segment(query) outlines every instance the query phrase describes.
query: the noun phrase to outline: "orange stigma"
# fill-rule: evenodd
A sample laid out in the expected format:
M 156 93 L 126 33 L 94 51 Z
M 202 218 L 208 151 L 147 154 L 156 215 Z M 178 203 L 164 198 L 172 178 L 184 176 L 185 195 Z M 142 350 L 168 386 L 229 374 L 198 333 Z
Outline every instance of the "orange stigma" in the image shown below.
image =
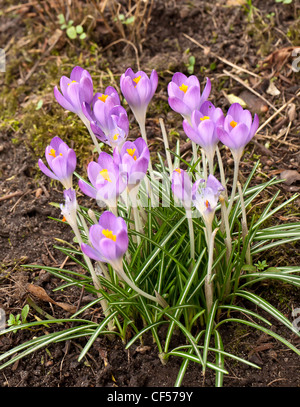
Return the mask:
M 104 229 L 103 228 L 102 233 L 105 237 L 114 241 L 115 243 L 116 239 L 116 235 L 115 234 L 114 236 L 112 231 L 107 229 Z
M 105 102 L 108 97 L 108 95 L 103 94 L 100 96 L 98 96 L 98 99 L 105 103 Z
M 128 149 L 126 150 L 128 154 L 132 157 L 133 157 L 134 161 L 135 160 L 136 162 L 137 158 L 134 154 L 136 150 L 137 149 Z
M 182 169 L 178 168 L 174 170 L 178 173 L 181 174 L 181 170 Z
M 183 83 L 179 88 L 179 89 L 185 93 L 187 92 L 188 88 L 188 86 Z
M 233 119 L 230 123 L 230 124 L 232 128 L 236 127 L 237 124 L 239 124 L 235 121 Z
M 109 176 L 108 170 L 106 169 L 104 169 L 100 171 L 100 174 L 106 181 L 111 182 L 112 182 Z

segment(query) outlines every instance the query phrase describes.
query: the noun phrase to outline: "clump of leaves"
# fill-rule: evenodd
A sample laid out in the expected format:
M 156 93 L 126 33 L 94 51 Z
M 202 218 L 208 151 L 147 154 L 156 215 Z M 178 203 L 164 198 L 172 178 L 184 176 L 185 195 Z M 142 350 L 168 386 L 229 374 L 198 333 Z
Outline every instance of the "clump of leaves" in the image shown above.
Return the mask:
M 67 36 L 72 40 L 76 39 L 78 36 L 80 40 L 84 40 L 86 38 L 86 34 L 83 29 L 82 25 L 77 25 L 75 26 L 73 25 L 74 21 L 70 19 L 67 23 L 63 14 L 58 14 L 58 19 L 60 26 L 61 29 L 66 31 Z
M 13 314 L 10 314 L 7 323 L 8 326 L 16 326 L 27 323 L 27 317 L 30 309 L 28 304 L 26 304 L 23 308 L 21 312 L 21 314 L 17 314 L 15 317 Z M 14 333 L 18 332 L 17 331 L 17 329 L 12 332 Z

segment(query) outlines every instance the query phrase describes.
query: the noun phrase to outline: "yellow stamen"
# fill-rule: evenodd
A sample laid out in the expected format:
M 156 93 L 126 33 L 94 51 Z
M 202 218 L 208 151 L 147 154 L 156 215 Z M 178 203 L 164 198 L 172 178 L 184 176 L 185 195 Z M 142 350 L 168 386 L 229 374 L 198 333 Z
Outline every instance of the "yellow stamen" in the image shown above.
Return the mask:
M 105 102 L 108 97 L 108 95 L 103 94 L 100 96 L 98 96 L 98 99 L 105 103 Z
M 66 222 L 66 219 L 64 215 L 62 221 L 65 222 Z
M 233 127 L 233 128 L 237 126 L 235 125 L 239 124 L 235 121 L 233 119 L 230 123 L 231 127 Z
M 126 150 L 128 154 L 132 157 L 133 157 L 134 160 L 137 160 L 137 158 L 138 157 L 134 156 L 134 154 L 136 150 L 137 149 L 128 149 Z
M 105 237 L 110 239 L 114 241 L 115 243 L 116 239 L 116 235 L 115 234 L 114 236 L 112 231 L 107 229 L 103 229 L 102 232 L 102 233 Z
M 100 174 L 106 181 L 111 182 L 112 182 L 109 176 L 108 171 L 107 169 L 104 169 L 100 171 Z
M 186 93 L 187 89 L 188 91 L 188 86 L 183 83 L 179 88 L 179 89 L 185 93 Z
M 141 75 L 135 78 L 133 78 L 133 80 L 136 84 L 140 81 L 141 77 Z
M 205 203 L 206 208 L 210 207 L 209 206 L 209 203 L 207 199 Z
M 68 86 L 73 83 L 77 83 L 74 79 L 72 82 L 68 83 Z
M 52 148 L 50 151 L 49 155 L 54 157 L 55 159 L 56 155 L 56 151 Z
M 118 139 L 119 135 L 120 134 L 115 134 L 113 137 L 114 140 L 116 141 Z
M 208 120 L 211 118 L 209 116 L 205 116 L 202 118 L 200 118 L 201 121 Z
M 180 174 L 181 174 L 181 170 L 182 169 L 178 168 L 174 170 L 179 173 Z

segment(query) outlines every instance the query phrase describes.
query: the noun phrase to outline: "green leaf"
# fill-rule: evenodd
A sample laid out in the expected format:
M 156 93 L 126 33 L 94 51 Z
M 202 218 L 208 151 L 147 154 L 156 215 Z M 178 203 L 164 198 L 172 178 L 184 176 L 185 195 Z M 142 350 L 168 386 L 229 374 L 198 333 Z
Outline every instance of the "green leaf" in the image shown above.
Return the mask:
M 60 24 L 64 24 L 65 22 L 65 18 L 63 14 L 59 14 L 58 16 L 58 20 Z
M 79 36 L 80 40 L 84 40 L 87 36 L 86 33 L 83 33 Z
M 67 34 L 70 39 L 76 39 L 77 35 L 75 27 L 71 26 L 72 27 L 69 27 L 66 31 Z
M 23 308 L 21 312 L 21 317 L 22 323 L 25 323 L 29 312 L 30 308 L 28 304 L 26 304 Z
M 78 34 L 82 34 L 83 32 L 83 27 L 81 25 L 77 25 L 76 28 L 77 35 Z
M 43 105 L 43 100 L 42 99 L 38 101 L 35 111 L 36 110 L 42 109 L 41 108 Z
M 129 25 L 127 24 L 132 24 L 135 20 L 135 18 L 136 17 L 132 16 L 130 17 L 124 21 L 124 24 Z

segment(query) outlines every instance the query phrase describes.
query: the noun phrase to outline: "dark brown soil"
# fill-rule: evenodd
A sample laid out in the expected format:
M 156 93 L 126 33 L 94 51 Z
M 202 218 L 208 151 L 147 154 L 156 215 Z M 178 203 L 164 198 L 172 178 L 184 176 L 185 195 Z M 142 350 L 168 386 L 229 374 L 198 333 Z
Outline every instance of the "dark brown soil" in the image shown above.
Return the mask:
M 257 66 L 276 50 L 297 45 L 295 20 L 299 15 L 299 6 L 296 1 L 286 7 L 272 0 L 252 2 L 256 9 L 252 22 L 243 7 L 228 7 L 226 1 L 171 1 L 155 0 L 146 36 L 138 48 L 140 68 L 148 72 L 154 68 L 160 75 L 159 88 L 149 111 L 148 129 L 152 151 L 158 151 L 160 131 L 156 116 L 163 117 L 168 130 L 175 129 L 183 136 L 180 118 L 167 107 L 166 86 L 175 71 L 187 72 L 188 55 L 196 56 L 195 73 L 204 85 L 206 75 L 213 81 L 211 101 L 225 110 L 230 105 L 227 94 L 243 95 L 259 114 L 262 123 L 275 112 L 273 108 L 230 76 L 224 70 L 238 76 L 278 109 L 299 91 L 299 75 L 291 70 L 291 57 L 284 60 L 273 54 L 270 64 L 261 69 Z M 59 217 L 59 210 L 48 204 L 62 201 L 61 187 L 52 185 L 37 169 L 37 158 L 21 127 L 16 134 L 13 128 L 0 132 L 0 173 L 1 177 L 0 210 L 0 306 L 7 314 L 19 314 L 29 295 L 25 285 L 32 283 L 45 289 L 52 299 L 75 306 L 90 302 L 91 296 L 74 287 L 59 291 L 52 291 L 62 284 L 61 280 L 42 270 L 28 271 L 21 264 L 37 264 L 56 267 L 65 263 L 65 256 L 53 247 L 56 238 L 71 241 L 72 234 L 66 225 L 53 221 L 48 217 Z M 143 344 L 136 343 L 127 351 L 120 340 L 99 337 L 83 362 L 77 360 L 81 349 L 86 343 L 85 339 L 52 345 L 35 353 L 0 371 L 0 387 L 166 387 L 174 385 L 181 363 L 179 358 L 171 358 L 164 367 L 160 361 L 151 337 L 145 336 Z M 224 379 L 224 387 L 300 387 L 299 357 L 281 343 L 256 331 L 232 325 L 223 326 L 224 348 L 260 365 L 260 371 L 229 360 L 225 363 L 229 373 Z M 290 120 L 285 109 L 266 126 L 249 146 L 242 163 L 242 172 L 247 175 L 258 155 L 261 161 L 260 173 L 267 177 L 278 175 L 284 170 L 299 170 L 299 99 L 295 98 L 296 114 L 286 135 L 273 139 Z M 130 66 L 137 70 L 137 60 L 133 47 L 122 42 L 111 44 L 118 39 L 111 37 L 99 19 L 91 35 L 94 41 L 105 49 L 103 55 L 109 63 L 109 69 L 117 76 Z M 277 283 L 253 287 L 290 319 L 292 309 L 299 307 L 299 290 Z M 13 32 L 17 31 L 21 37 L 38 30 L 38 23 L 29 29 L 28 21 L 36 18 L 36 9 L 25 2 L 25 8 L 18 15 L 18 7 L 12 11 L 18 16 L 13 18 L 10 12 L 5 13 L 7 28 L 0 31 L 1 43 L 6 44 Z M 214 387 L 214 376 L 208 371 L 204 378 L 198 365 L 190 363 L 183 382 L 183 386 Z M 0 337 L 0 353 L 4 352 L 33 337 L 35 332 L 25 330 Z M 270 263 L 282 260 L 285 264 L 299 265 L 299 244 L 282 250 L 276 259 L 270 254 Z M 59 307 L 35 298 L 36 304 L 49 314 L 58 318 L 69 317 L 68 313 Z M 299 339 L 275 321 L 271 328 L 299 348 Z M 36 77 L 34 72 L 27 81 L 24 95 L 20 96 L 18 113 L 22 116 L 22 103 L 34 88 Z M 299 188 L 299 178 L 279 187 L 286 198 Z M 261 83 L 255 76 L 236 72 L 224 59 L 264 78 Z M 15 69 L 13 80 L 16 85 L 22 72 L 26 74 L 33 67 L 25 61 L 21 69 Z M 270 79 L 275 77 L 280 96 L 276 97 L 266 92 Z M 101 309 L 95 307 L 85 317 L 99 322 L 102 318 Z M 65 53 L 70 43 L 57 45 L 53 58 Z M 288 219 L 298 223 L 299 201 Z M 222 158 L 229 169 L 232 164 L 229 153 L 224 149 Z M 33 321 L 40 316 L 31 308 L 28 319 Z M 183 344 L 179 334 L 174 340 L 173 346 Z M 77 48 L 76 53 L 82 52 L 87 59 L 89 50 Z M 203 49 L 188 38 L 185 34 L 209 49 Z M 5 10 L 14 7 L 14 2 L 7 2 Z M 47 63 L 39 68 L 47 74 Z M 283 220 L 280 216 L 273 219 L 274 224 Z M 65 266 L 78 267 L 68 260 Z M 50 98 L 49 111 L 56 100 Z M 183 148 L 190 152 L 182 137 Z M 159 333 L 163 339 L 165 332 L 162 328 Z M 137 132 L 133 123 L 132 137 Z M 19 143 L 13 143 L 12 139 L 18 137 Z M 49 17 L 46 12 L 43 18 L 47 21 Z M 93 65 L 93 71 L 97 72 L 97 66 Z

